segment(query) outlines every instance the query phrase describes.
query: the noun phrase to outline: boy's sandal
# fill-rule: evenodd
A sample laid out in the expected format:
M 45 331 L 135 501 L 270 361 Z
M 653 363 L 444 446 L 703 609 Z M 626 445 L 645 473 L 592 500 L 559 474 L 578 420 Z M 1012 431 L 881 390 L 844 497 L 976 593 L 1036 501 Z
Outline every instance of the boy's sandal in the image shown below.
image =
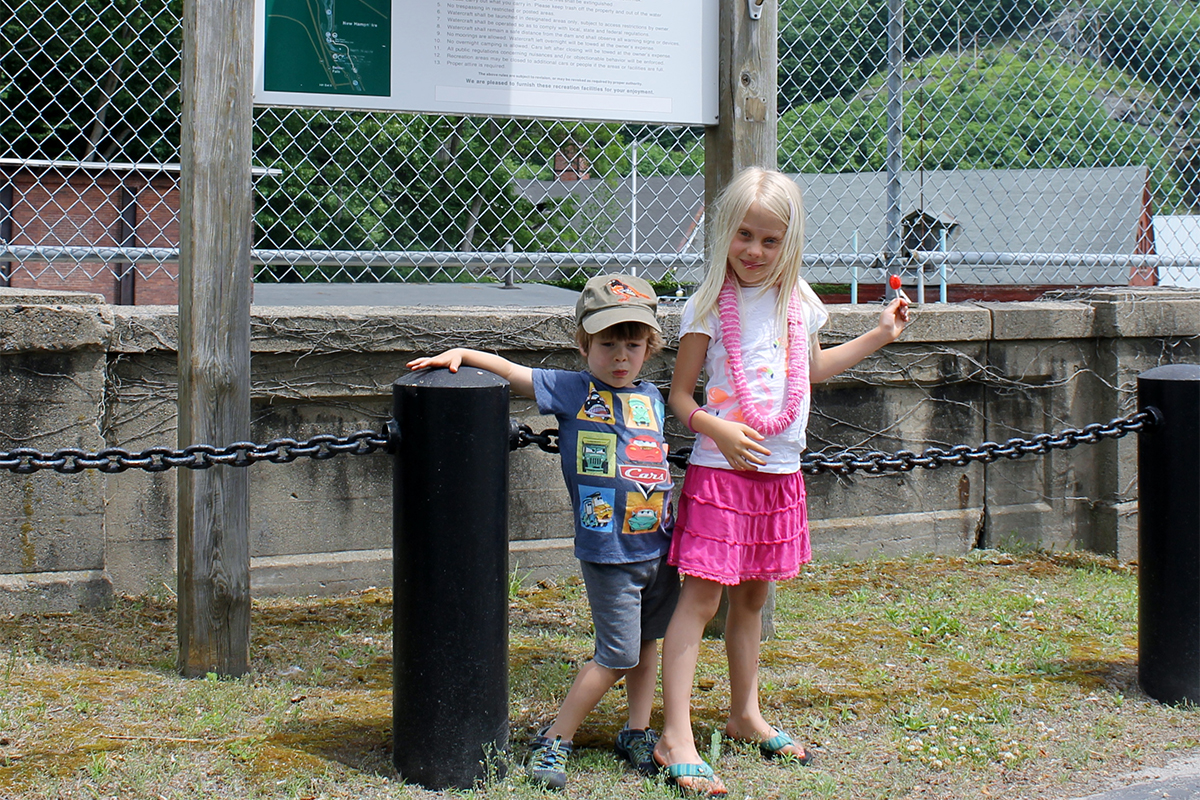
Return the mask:
M 775 735 L 770 738 L 759 743 L 759 750 L 765 758 L 788 758 L 792 759 L 801 765 L 806 765 L 812 762 L 812 755 L 803 746 L 798 744 L 785 732 L 777 728 L 773 728 Z M 794 748 L 789 752 L 788 747 Z
M 711 767 L 706 763 L 702 761 L 698 763 L 684 763 L 665 765 L 660 765 L 665 774 L 666 783 L 688 796 L 712 798 L 721 798 L 727 796 L 727 789 L 720 783 Z M 685 784 L 678 781 L 682 778 L 700 779 L 706 788 L 702 788 L 693 782 Z

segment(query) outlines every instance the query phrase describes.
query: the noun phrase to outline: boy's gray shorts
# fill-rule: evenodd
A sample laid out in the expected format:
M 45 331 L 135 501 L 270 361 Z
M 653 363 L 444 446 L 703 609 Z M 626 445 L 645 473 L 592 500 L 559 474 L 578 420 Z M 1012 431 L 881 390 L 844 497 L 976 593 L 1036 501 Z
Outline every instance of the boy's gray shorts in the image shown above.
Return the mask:
M 621 564 L 601 564 L 580 561 L 590 605 L 596 638 L 595 662 L 601 667 L 617 670 L 631 669 L 639 664 L 642 641 L 663 638 L 679 595 L 680 583 L 677 569 L 667 564 L 665 556 L 649 561 Z

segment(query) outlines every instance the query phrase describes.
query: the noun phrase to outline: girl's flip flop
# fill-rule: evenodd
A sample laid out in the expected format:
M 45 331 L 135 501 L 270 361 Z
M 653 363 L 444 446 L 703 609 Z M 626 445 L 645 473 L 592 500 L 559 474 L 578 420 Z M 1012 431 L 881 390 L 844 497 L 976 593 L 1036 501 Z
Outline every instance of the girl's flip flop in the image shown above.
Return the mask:
M 662 764 L 655 755 L 655 760 L 664 774 L 666 783 L 687 796 L 709 798 L 723 798 L 728 794 L 727 789 L 720 783 L 711 767 L 705 762 L 696 763 Z M 705 790 L 691 783 L 683 784 L 678 781 L 682 778 L 697 778 L 704 782 Z
M 770 738 L 759 743 L 760 752 L 767 758 L 791 758 L 803 765 L 809 764 L 812 760 L 812 755 L 802 746 L 798 744 L 785 732 L 774 727 L 775 735 Z M 789 746 L 800 752 L 798 756 L 795 751 L 787 752 Z

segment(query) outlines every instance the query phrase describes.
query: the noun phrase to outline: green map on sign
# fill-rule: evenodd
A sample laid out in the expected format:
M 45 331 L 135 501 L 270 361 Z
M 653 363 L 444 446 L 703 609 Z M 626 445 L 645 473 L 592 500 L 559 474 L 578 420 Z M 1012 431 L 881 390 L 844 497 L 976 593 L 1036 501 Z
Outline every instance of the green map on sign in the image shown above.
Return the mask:
M 379 96 L 390 96 L 391 50 L 391 0 L 266 0 L 264 62 L 264 89 L 270 91 Z

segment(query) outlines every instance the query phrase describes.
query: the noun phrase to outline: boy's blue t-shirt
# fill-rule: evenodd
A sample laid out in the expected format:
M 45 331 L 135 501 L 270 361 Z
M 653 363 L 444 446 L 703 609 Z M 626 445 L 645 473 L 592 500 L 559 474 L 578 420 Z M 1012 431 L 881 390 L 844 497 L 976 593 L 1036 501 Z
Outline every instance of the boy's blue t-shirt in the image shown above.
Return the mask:
M 554 415 L 558 421 L 561 463 L 575 518 L 575 557 L 592 563 L 633 563 L 657 558 L 668 552 L 673 524 L 670 502 L 673 485 L 666 459 L 667 447 L 662 433 L 666 407 L 656 386 L 643 380 L 625 389 L 614 389 L 585 371 L 533 369 L 533 385 L 540 412 Z

